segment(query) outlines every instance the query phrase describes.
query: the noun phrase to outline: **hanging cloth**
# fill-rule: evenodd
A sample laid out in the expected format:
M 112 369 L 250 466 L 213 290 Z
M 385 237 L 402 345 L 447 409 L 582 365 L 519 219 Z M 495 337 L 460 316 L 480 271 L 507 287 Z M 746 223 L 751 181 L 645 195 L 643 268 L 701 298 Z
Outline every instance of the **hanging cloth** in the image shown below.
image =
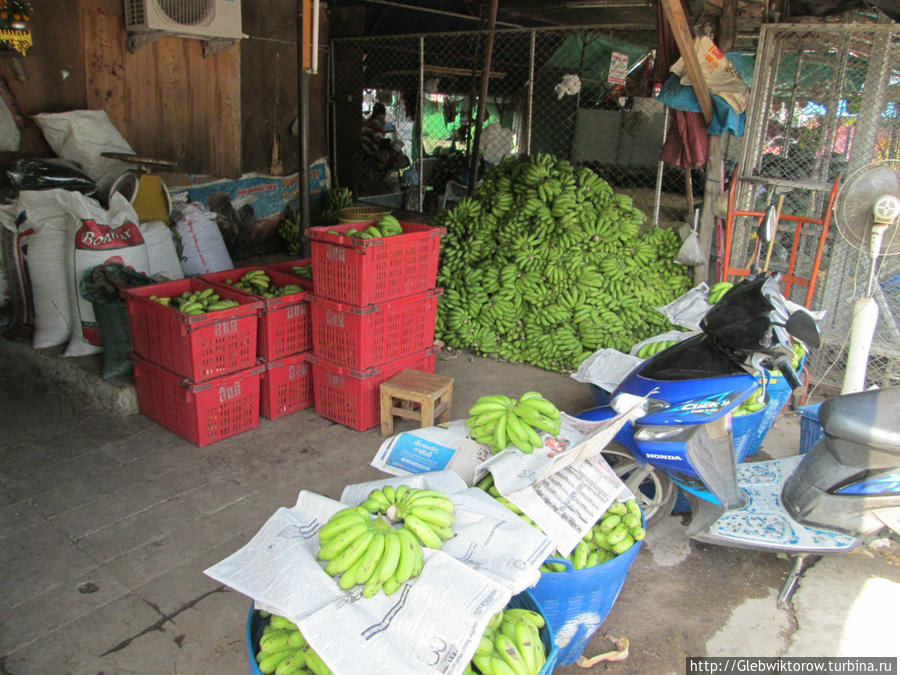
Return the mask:
M 708 154 L 709 138 L 706 121 L 701 113 L 669 109 L 669 130 L 660 155 L 660 161 L 684 168 L 694 168 L 705 166 Z M 655 64 L 655 79 L 657 83 L 664 83 L 669 78 L 671 66 L 676 62 L 680 55 L 677 45 L 661 4 L 657 2 L 657 16 L 658 38 L 657 60 Z M 680 0 L 685 16 L 690 16 L 684 0 Z

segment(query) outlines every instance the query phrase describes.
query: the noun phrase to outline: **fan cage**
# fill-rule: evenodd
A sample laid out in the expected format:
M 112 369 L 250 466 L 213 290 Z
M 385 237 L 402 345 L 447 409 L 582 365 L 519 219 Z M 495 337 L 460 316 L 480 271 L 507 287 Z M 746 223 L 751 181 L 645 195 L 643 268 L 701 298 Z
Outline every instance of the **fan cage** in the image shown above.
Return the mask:
M 156 7 L 159 17 L 175 26 L 186 26 L 205 27 L 211 25 L 216 15 L 216 0 L 126 0 L 125 9 L 126 24 L 130 26 L 141 26 L 148 24 L 147 7 L 150 2 Z

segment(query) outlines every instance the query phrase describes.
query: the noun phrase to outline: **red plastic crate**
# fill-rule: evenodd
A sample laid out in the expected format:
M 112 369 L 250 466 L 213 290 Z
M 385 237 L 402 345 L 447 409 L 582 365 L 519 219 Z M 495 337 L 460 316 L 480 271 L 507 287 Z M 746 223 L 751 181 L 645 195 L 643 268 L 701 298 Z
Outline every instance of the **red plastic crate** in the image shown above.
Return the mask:
M 267 363 L 265 371 L 262 376 L 261 391 L 261 414 L 268 419 L 274 419 L 313 406 L 313 381 L 312 370 L 307 359 L 310 352 L 287 357 L 278 361 Z
M 257 345 L 259 355 L 266 361 L 273 361 L 286 356 L 312 350 L 312 334 L 307 291 L 274 298 L 263 298 L 231 287 L 225 280 L 236 282 L 246 273 L 256 269 L 265 270 L 274 284 L 279 287 L 290 284 L 298 284 L 299 278 L 262 267 L 244 267 L 231 270 L 202 275 L 199 278 L 214 285 L 218 289 L 223 288 L 254 297 L 262 303 L 262 311 L 259 317 Z
M 433 346 L 422 352 L 363 371 L 345 368 L 313 355 L 307 359 L 312 364 L 315 410 L 321 416 L 356 430 L 364 431 L 380 424 L 380 385 L 404 369 L 412 369 L 434 373 L 437 348 Z
M 435 320 L 440 289 L 432 289 L 423 293 L 363 308 L 342 304 L 314 296 L 310 300 L 314 354 L 344 367 L 362 370 L 420 352 L 434 343 Z
M 436 280 L 440 239 L 446 229 L 420 224 L 400 221 L 404 233 L 392 236 L 367 239 L 331 234 L 327 230 L 343 232 L 355 227 L 359 230 L 359 223 L 309 228 L 316 296 L 361 307 L 423 292 L 435 286 Z
M 181 377 L 132 353 L 135 382 L 140 412 L 148 418 L 198 446 L 202 447 L 258 426 L 260 405 L 260 374 L 265 366 L 257 366 L 197 384 L 188 382 Z
M 199 280 L 189 278 L 125 290 L 133 348 L 136 354 L 194 382 L 201 382 L 253 366 L 257 359 L 257 316 L 263 304 L 252 296 L 231 290 L 221 289 Z M 149 296 L 171 297 L 212 287 L 222 298 L 239 302 L 241 306 L 194 316 L 187 316 L 174 309 L 150 300 Z
M 311 258 L 300 259 L 271 264 L 266 269 L 290 275 L 296 279 L 295 283 L 297 283 L 309 291 L 314 291 L 314 279 L 310 279 L 296 275 L 293 271 L 293 267 L 300 266 L 311 266 L 312 262 Z

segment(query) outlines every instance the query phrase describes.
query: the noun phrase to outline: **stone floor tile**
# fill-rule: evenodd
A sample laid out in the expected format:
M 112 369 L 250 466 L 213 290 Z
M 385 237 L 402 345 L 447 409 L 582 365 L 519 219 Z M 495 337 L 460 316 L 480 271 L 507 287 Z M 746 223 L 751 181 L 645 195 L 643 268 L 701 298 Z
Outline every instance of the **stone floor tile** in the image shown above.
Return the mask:
M 0 614 L 0 654 L 12 652 L 36 640 L 44 640 L 49 632 L 82 618 L 99 608 L 128 594 L 128 589 L 120 583 L 104 567 L 93 567 L 65 583 L 33 597 L 17 606 L 14 611 Z
M 17 534 L 20 532 L 43 522 L 45 519 L 40 512 L 27 502 L 18 502 L 4 506 L 0 506 L 0 540 Z
M 53 518 L 53 523 L 74 538 L 80 538 L 92 532 L 96 532 L 118 521 L 132 516 L 165 501 L 169 498 L 168 487 L 157 481 L 143 481 L 132 486 L 128 489 L 109 495 L 89 504 L 67 511 Z
M 0 547 L 0 567 L 4 572 L 0 577 L 0 595 L 4 600 L 4 607 L 12 608 L 62 584 L 66 583 L 95 567 L 95 562 L 86 554 L 77 548 L 67 536 L 47 521 L 19 533 L 11 545 Z
M 44 516 L 50 518 L 76 508 L 90 504 L 115 493 L 130 489 L 145 480 L 125 465 L 117 465 L 97 472 L 93 476 L 79 479 L 53 487 L 32 497 L 29 502 Z
M 7 672 L 15 674 L 38 673 L 75 673 L 130 672 L 153 673 L 143 665 L 154 657 L 152 653 L 139 654 L 136 646 L 130 653 L 128 663 L 111 658 L 110 650 L 118 649 L 114 654 L 121 652 L 123 656 L 128 647 L 136 642 L 135 637 L 162 619 L 161 615 L 143 600 L 131 593 L 101 606 L 77 620 L 72 621 L 51 632 L 42 640 L 33 642 L 5 655 L 4 666 Z M 113 667 L 102 668 L 102 663 L 112 663 Z

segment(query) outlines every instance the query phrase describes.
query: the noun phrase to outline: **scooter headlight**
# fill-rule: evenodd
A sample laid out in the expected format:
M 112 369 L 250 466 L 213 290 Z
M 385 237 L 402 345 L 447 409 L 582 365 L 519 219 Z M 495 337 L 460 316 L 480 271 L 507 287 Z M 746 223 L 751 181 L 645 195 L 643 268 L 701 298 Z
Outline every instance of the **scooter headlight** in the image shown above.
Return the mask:
M 643 425 L 638 427 L 633 436 L 638 440 L 647 441 L 687 442 L 696 429 L 696 425 L 675 425 L 673 426 Z
M 641 410 L 646 414 L 650 414 L 670 407 L 670 404 L 659 399 L 647 398 L 642 398 L 631 394 L 623 393 L 619 393 L 611 400 L 610 405 L 616 412 L 620 414 L 628 411 L 636 405 L 640 405 Z

